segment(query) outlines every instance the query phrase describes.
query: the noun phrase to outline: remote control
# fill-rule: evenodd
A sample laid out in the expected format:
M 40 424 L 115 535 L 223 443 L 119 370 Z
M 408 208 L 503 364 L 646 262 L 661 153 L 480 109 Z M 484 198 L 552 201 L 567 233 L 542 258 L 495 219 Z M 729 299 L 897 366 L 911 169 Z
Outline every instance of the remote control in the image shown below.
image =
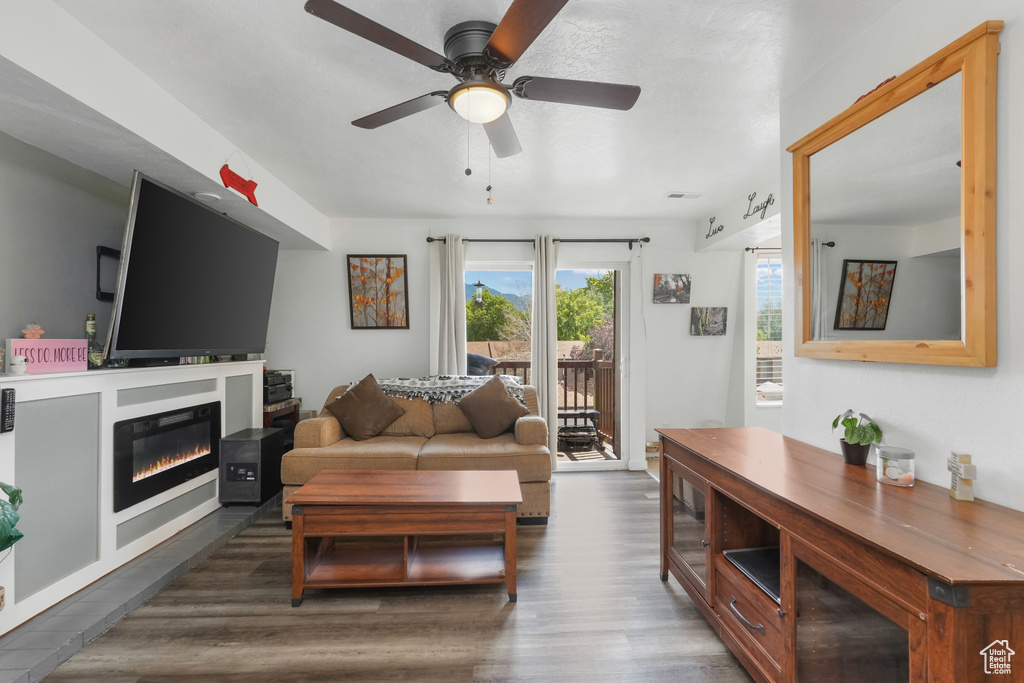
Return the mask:
M 0 433 L 13 431 L 14 427 L 15 407 L 15 390 L 11 388 L 0 389 Z

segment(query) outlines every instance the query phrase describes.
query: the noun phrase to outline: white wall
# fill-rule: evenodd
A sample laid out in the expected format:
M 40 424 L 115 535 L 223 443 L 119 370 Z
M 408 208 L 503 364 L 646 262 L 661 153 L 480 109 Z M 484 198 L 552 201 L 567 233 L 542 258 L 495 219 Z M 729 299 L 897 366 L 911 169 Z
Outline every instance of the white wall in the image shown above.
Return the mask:
M 691 427 L 710 421 L 725 422 L 735 331 L 739 313 L 740 253 L 694 253 L 695 228 L 668 223 L 619 220 L 523 220 L 469 221 L 353 219 L 333 223 L 333 249 L 326 253 L 283 251 L 279 260 L 267 354 L 270 366 L 296 368 L 304 408 L 319 408 L 332 387 L 372 372 L 379 377 L 428 375 L 430 364 L 429 300 L 431 247 L 424 242 L 427 235 L 441 236 L 450 232 L 467 237 L 530 237 L 543 233 L 565 238 L 652 237 L 649 246 L 631 251 L 623 244 L 559 244 L 560 262 L 629 262 L 636 301 L 629 312 L 633 346 L 626 361 L 634 369 L 629 379 L 634 396 L 630 447 L 642 455 L 644 439 L 654 440 L 656 426 Z M 409 255 L 410 330 L 351 330 L 349 320 L 345 257 L 349 253 L 396 253 Z M 727 306 L 730 314 L 726 337 L 689 337 L 690 305 L 655 305 L 651 302 L 655 272 L 680 272 L 692 275 L 691 303 L 702 306 Z M 468 245 L 467 261 L 495 261 L 504 250 L 511 260 L 533 261 L 532 249 L 518 245 Z
M 137 146 L 142 151 L 148 144 L 195 170 L 220 187 L 219 169 L 231 155 L 240 152 L 237 146 L 205 122 L 50 0 L 0 3 L 0 56 L 84 105 L 81 109 L 61 97 L 60 104 L 46 102 L 47 88 L 40 87 L 33 94 L 33 105 L 40 109 L 39 120 L 54 126 L 53 113 L 78 123 L 78 117 L 102 117 L 101 131 L 121 131 L 107 139 L 113 145 Z M 278 239 L 316 248 L 324 244 L 328 219 L 252 158 L 242 154 L 247 174 L 259 180 L 259 212 L 243 207 L 231 211 L 241 222 L 258 225 Z M 117 179 L 127 184 L 131 168 L 138 168 L 173 185 L 180 170 L 168 177 L 169 165 L 157 161 L 163 154 L 138 152 L 119 158 Z M 84 153 L 96 141 L 87 137 L 72 144 L 55 145 L 60 151 L 76 155 L 68 157 L 87 167 L 112 150 L 99 148 L 94 154 Z M 66 131 L 56 131 L 33 142 L 46 149 Z M 59 111 L 46 111 L 46 104 Z
M 980 473 L 975 486 L 976 496 L 1023 510 L 1024 473 L 1017 430 L 1018 413 L 1024 401 L 1024 272 L 1015 261 L 1024 248 L 1024 196 L 1018 190 L 1024 183 L 1024 5 L 1018 0 L 986 0 L 970 3 L 953 0 L 903 0 L 884 19 L 856 39 L 853 44 L 781 100 L 783 196 L 792 197 L 791 158 L 784 148 L 823 123 L 889 76 L 901 73 L 984 21 L 995 19 L 1007 21 L 1000 38 L 997 147 L 998 151 L 997 262 L 999 366 L 981 369 L 794 358 L 792 335 L 785 344 L 786 386 L 784 434 L 838 452 L 838 445 L 829 431 L 833 417 L 849 407 L 867 413 L 881 422 L 888 443 L 916 449 L 918 478 L 946 487 L 950 481 L 944 465 L 951 449 L 971 453 Z M 784 207 L 784 264 L 792 268 L 792 216 L 787 203 Z M 794 283 L 787 281 L 784 293 L 784 316 L 791 321 L 794 314 Z
M 0 339 L 19 337 L 26 323 L 37 322 L 44 328 L 48 338 L 84 338 L 86 313 L 95 313 L 101 338 L 106 334 L 112 305 L 95 299 L 96 245 L 120 248 L 127 214 L 128 190 L 94 173 L 84 170 L 48 153 L 0 133 Z M 116 261 L 105 259 L 103 266 L 106 291 L 113 291 L 117 266 Z
M 266 356 L 268 367 L 295 369 L 297 377 L 297 394 L 303 398 L 303 409 L 320 409 L 332 387 L 361 379 L 370 372 L 378 377 L 417 376 L 427 374 L 429 351 L 429 249 L 424 240 L 429 233 L 427 226 L 408 221 L 368 220 L 336 221 L 333 226 L 333 249 L 325 252 L 282 250 L 279 255 L 271 313 Z M 351 329 L 346 254 L 406 254 L 409 289 L 409 329 L 373 330 Z
M 723 426 L 735 419 L 728 410 L 730 387 L 735 374 L 742 374 L 742 366 L 734 363 L 734 346 L 743 328 L 741 308 L 742 251 L 696 253 L 693 249 L 695 237 L 690 228 L 671 238 L 652 242 L 650 253 L 645 255 L 643 280 L 647 289 L 644 293 L 647 353 L 647 414 L 648 440 L 655 440 L 654 427 L 682 427 Z M 690 305 L 652 304 L 654 273 L 688 273 L 691 277 Z M 695 307 L 728 307 L 726 333 L 724 337 L 690 337 L 691 308 Z
M 825 283 L 827 308 L 826 325 L 828 339 L 886 340 L 909 339 L 960 339 L 961 305 L 959 250 L 956 257 L 942 256 L 912 256 L 918 231 L 915 227 L 885 226 L 852 226 L 831 225 L 814 229 L 815 236 L 836 243 L 835 247 L 825 249 L 827 275 Z M 865 259 L 897 262 L 885 330 L 833 330 L 844 259 Z

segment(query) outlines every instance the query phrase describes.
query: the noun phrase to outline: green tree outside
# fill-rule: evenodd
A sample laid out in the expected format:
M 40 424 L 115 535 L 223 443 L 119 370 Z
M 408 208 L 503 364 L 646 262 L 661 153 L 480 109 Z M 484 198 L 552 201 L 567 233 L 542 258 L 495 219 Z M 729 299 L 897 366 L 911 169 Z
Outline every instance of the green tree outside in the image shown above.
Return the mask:
M 758 310 L 757 317 L 757 340 L 770 340 L 777 341 L 782 339 L 782 319 L 781 302 L 775 301 L 763 302 Z
M 584 289 L 590 292 L 593 298 L 601 307 L 604 313 L 604 318 L 612 318 L 614 315 L 614 271 L 610 271 L 600 278 L 592 277 L 586 277 L 587 286 Z
M 614 321 L 614 272 L 610 271 L 602 277 L 587 277 L 587 286 L 573 290 L 566 290 L 556 285 L 556 298 L 559 340 L 589 342 L 593 341 L 594 332 L 606 322 Z M 508 298 L 494 294 L 486 288 L 482 292 L 483 305 L 477 305 L 472 299 L 466 302 L 467 341 L 509 341 L 530 340 L 530 310 L 520 311 Z
M 589 331 L 601 324 L 605 317 L 604 310 L 588 287 L 571 290 L 563 290 L 559 286 L 556 291 L 558 339 L 564 341 L 590 341 Z
M 482 294 L 483 304 L 478 305 L 472 300 L 466 302 L 466 323 L 467 341 L 494 341 L 506 339 L 503 335 L 512 314 L 516 313 L 515 307 L 507 298 L 493 295 L 485 288 Z

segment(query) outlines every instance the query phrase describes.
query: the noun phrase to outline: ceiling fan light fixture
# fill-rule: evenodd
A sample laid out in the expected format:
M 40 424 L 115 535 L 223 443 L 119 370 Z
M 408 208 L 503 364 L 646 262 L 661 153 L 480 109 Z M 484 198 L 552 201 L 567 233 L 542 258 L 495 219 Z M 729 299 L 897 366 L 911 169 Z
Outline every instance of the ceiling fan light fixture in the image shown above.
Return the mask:
M 453 110 L 466 120 L 475 123 L 489 123 L 501 117 L 509 106 L 511 99 L 507 89 L 496 83 L 483 81 L 467 81 L 453 88 L 449 93 L 449 104 Z

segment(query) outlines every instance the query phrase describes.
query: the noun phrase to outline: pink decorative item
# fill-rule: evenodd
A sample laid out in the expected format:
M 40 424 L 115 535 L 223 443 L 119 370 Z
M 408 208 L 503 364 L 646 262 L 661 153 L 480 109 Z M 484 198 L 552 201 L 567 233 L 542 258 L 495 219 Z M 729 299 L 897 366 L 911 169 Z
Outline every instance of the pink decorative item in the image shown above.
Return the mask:
M 41 374 L 63 372 L 85 371 L 88 366 L 88 342 L 84 339 L 8 339 L 6 345 L 7 357 L 24 356 L 27 361 L 26 374 Z
M 40 339 L 46 331 L 41 326 L 34 322 L 29 324 L 26 328 L 21 331 L 25 339 Z

